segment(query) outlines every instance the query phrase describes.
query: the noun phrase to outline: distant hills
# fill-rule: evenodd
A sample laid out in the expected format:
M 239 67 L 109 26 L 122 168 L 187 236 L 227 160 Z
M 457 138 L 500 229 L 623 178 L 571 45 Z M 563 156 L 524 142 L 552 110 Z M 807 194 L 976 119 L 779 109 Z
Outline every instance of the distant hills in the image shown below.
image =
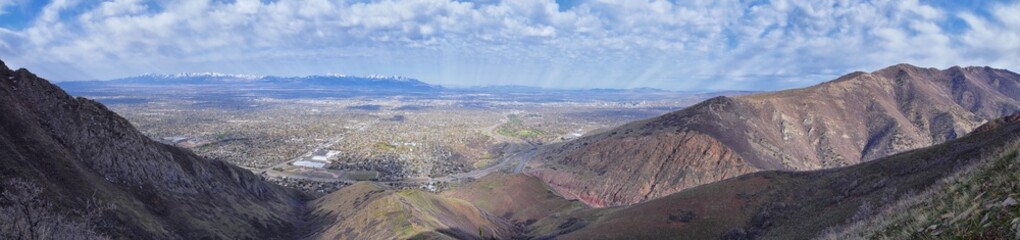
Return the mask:
M 122 87 L 121 88 L 150 86 L 169 87 L 215 86 L 226 87 L 276 89 L 315 89 L 348 90 L 399 91 L 412 92 L 426 92 L 442 90 L 441 86 L 428 84 L 415 79 L 396 76 L 381 76 L 375 75 L 362 77 L 337 74 L 331 75 L 318 75 L 299 77 L 288 77 L 211 73 L 181 73 L 179 74 L 147 74 L 138 76 L 102 81 L 72 81 L 58 83 L 62 87 L 75 91 L 102 88 Z
M 754 93 L 745 91 L 696 92 L 686 91 L 673 91 L 649 88 L 619 89 L 555 89 L 525 86 L 498 86 L 446 87 L 427 83 L 411 78 L 396 76 L 354 76 L 337 74 L 290 77 L 213 73 L 180 73 L 176 74 L 150 74 L 110 80 L 74 81 L 57 82 L 59 86 L 73 95 L 92 97 L 107 104 L 116 104 L 126 97 L 131 99 L 158 98 L 198 98 L 214 101 L 237 98 L 264 97 L 290 99 L 328 99 L 362 97 L 398 96 L 419 99 L 455 99 L 465 101 L 561 102 L 568 101 L 582 102 L 601 101 L 627 102 L 672 100 L 681 101 L 698 100 L 721 95 L 731 96 Z
M 231 87 L 247 89 L 288 89 L 299 90 L 303 89 L 316 90 L 330 89 L 335 90 L 345 90 L 400 91 L 413 93 L 418 92 L 464 92 L 535 93 L 568 92 L 614 94 L 623 93 L 646 94 L 682 93 L 690 95 L 736 95 L 756 93 L 752 91 L 674 91 L 652 88 L 628 88 L 624 89 L 604 88 L 578 89 L 560 89 L 529 86 L 511 85 L 474 86 L 466 87 L 447 87 L 426 83 L 416 79 L 399 76 L 387 76 L 379 75 L 357 76 L 340 74 L 316 75 L 293 77 L 218 73 L 214 72 L 199 73 L 150 74 L 107 80 L 67 81 L 57 83 L 60 87 L 73 91 L 118 88 L 122 89 L 131 88 L 156 87 L 184 87 L 207 86 Z
M 676 112 L 632 123 L 567 142 L 543 147 L 529 174 L 538 176 L 565 195 L 598 207 L 633 204 L 657 198 L 692 187 L 762 170 L 814 170 L 851 165 L 957 138 L 985 122 L 1020 110 L 1020 75 L 1009 71 L 984 67 L 955 67 L 943 70 L 900 64 L 869 73 L 855 72 L 829 82 L 806 88 L 733 97 L 717 97 Z

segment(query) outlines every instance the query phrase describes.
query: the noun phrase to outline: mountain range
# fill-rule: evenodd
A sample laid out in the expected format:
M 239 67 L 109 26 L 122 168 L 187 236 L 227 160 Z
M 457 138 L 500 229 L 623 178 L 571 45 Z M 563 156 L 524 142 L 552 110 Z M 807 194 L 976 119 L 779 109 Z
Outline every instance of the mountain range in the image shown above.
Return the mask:
M 609 101 L 622 102 L 659 101 L 666 99 L 682 100 L 701 99 L 723 95 L 736 95 L 752 93 L 744 91 L 712 92 L 693 92 L 675 91 L 647 88 L 625 89 L 556 89 L 522 86 L 444 87 L 401 76 L 355 76 L 338 74 L 289 77 L 216 73 L 179 73 L 175 74 L 148 74 L 109 80 L 65 81 L 56 84 L 73 95 L 94 97 L 100 102 L 115 104 L 121 99 L 172 98 L 199 98 L 211 101 L 222 101 L 229 99 L 260 97 L 291 99 L 297 98 L 312 99 L 330 99 L 356 97 L 398 96 L 405 99 L 453 99 L 472 101 L 574 102 Z
M 442 90 L 441 86 L 428 84 L 415 79 L 396 76 L 386 76 L 374 75 L 362 77 L 338 74 L 328 75 L 318 75 L 298 77 L 287 77 L 215 73 L 180 73 L 178 74 L 148 74 L 118 79 L 98 81 L 69 81 L 60 83 L 61 87 L 74 91 L 82 91 L 118 87 L 122 88 L 155 87 L 192 87 L 196 86 L 234 88 L 279 89 L 318 89 L 341 90 L 361 90 L 411 92 L 428 92 Z
M 526 174 L 494 173 L 437 194 L 419 190 L 397 190 L 378 183 L 360 182 L 316 199 L 268 182 L 246 170 L 151 140 L 137 131 L 130 123 L 94 100 L 71 96 L 58 87 L 24 69 L 11 70 L 0 61 L 0 239 L 598 239 L 843 239 L 874 238 L 887 239 L 953 237 L 968 239 L 1004 239 L 1020 237 L 1020 190 L 1016 184 L 1020 179 L 1020 115 L 1016 115 L 1019 76 L 1009 71 L 976 67 L 940 70 L 898 65 L 870 73 L 855 73 L 809 88 L 734 97 L 718 97 L 686 109 L 592 134 L 569 142 L 543 146 Z

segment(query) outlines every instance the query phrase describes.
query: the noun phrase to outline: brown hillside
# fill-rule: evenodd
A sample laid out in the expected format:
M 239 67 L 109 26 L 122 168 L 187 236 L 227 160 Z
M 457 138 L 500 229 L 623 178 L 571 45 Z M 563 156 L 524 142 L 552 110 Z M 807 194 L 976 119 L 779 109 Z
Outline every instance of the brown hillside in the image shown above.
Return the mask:
M 877 216 L 904 215 L 896 220 L 933 219 L 937 224 L 956 223 L 970 228 L 958 227 L 943 231 L 943 225 L 928 228 L 932 224 L 915 224 L 918 228 L 901 229 L 908 235 L 915 234 L 914 238 L 929 239 L 935 237 L 956 239 L 950 235 L 937 236 L 939 232 L 952 232 L 957 236 L 977 236 L 987 232 L 979 228 L 985 223 L 981 217 L 996 213 L 998 219 L 1007 219 L 997 223 L 996 235 L 1013 236 L 1011 218 L 1020 205 L 1000 205 L 1009 194 L 1016 196 L 1015 182 L 999 182 L 993 197 L 977 192 L 954 199 L 962 199 L 962 206 L 950 210 L 950 218 L 929 213 L 916 216 L 908 212 L 894 212 L 902 202 L 912 202 L 919 198 L 923 201 L 946 194 L 956 194 L 933 189 L 949 188 L 956 189 L 978 188 L 980 184 L 967 185 L 953 184 L 942 187 L 938 184 L 975 169 L 986 169 L 973 174 L 975 181 L 1016 179 L 1015 173 L 1007 170 L 1017 167 L 1017 153 L 1020 149 L 1020 123 L 1009 123 L 990 131 L 978 132 L 959 139 L 847 167 L 805 172 L 788 172 L 772 171 L 758 172 L 689 189 L 657 199 L 629 206 L 582 210 L 545 219 L 537 224 L 547 226 L 570 226 L 573 231 L 550 233 L 561 239 L 808 239 L 828 234 L 839 234 L 840 230 Z M 979 214 L 969 214 L 971 206 L 984 206 Z M 952 216 L 959 218 L 968 217 L 970 222 L 957 222 Z M 1008 206 L 1011 213 L 999 211 L 1002 206 Z M 978 202 L 969 202 L 968 199 L 984 199 Z M 929 210 L 913 208 L 919 213 Z M 885 225 L 891 228 L 901 226 Z
M 308 203 L 313 221 L 318 227 L 308 239 L 484 239 L 492 238 L 509 240 L 517 234 L 512 224 L 463 200 L 443 197 L 418 190 L 395 191 L 373 183 L 363 182 L 345 188 Z
M 900 64 L 870 73 L 856 72 L 813 87 L 730 98 L 718 97 L 673 113 L 624 125 L 617 128 L 564 143 L 544 147 L 537 157 L 539 161 L 528 173 L 542 179 L 566 196 L 575 197 L 595 207 L 626 205 L 660 197 L 692 187 L 759 170 L 810 170 L 846 166 L 957 138 L 990 119 L 1020 111 L 1020 75 L 1004 70 L 982 67 L 952 68 L 941 70 Z
M 557 213 L 566 212 L 586 208 L 584 204 L 577 201 L 569 201 L 558 195 L 539 179 L 521 174 L 494 173 L 472 182 L 445 192 L 442 195 L 468 201 L 480 208 L 509 220 L 519 226 L 523 226 L 526 232 L 540 231 L 539 226 L 533 226 L 534 223 Z

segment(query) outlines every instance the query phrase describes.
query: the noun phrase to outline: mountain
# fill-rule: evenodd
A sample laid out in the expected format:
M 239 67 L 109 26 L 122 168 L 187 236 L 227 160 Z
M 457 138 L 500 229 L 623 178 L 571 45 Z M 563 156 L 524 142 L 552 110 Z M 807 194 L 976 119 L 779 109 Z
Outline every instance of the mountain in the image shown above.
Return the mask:
M 1020 111 L 1020 75 L 1004 70 L 985 67 L 954 67 L 943 70 L 900 64 L 870 73 L 855 72 L 829 82 L 806 88 L 733 97 L 716 97 L 690 107 L 655 118 L 639 121 L 563 143 L 543 147 L 527 173 L 542 179 L 564 195 L 597 207 L 626 205 L 662 197 L 681 190 L 760 170 L 814 170 L 851 165 L 957 138 L 986 121 Z
M 318 75 L 299 77 L 288 77 L 211 73 L 181 73 L 179 74 L 150 74 L 104 81 L 80 81 L 60 82 L 60 86 L 71 91 L 89 91 L 98 89 L 152 87 L 197 87 L 201 86 L 210 87 L 262 89 L 286 89 L 335 90 L 389 91 L 422 92 L 440 91 L 442 87 L 425 83 L 415 79 L 396 76 L 384 76 L 374 75 L 362 77 L 336 74 L 332 75 Z
M 544 226 L 559 226 L 546 232 L 547 237 L 562 239 L 809 239 L 818 237 L 830 239 L 1013 239 L 1020 236 L 1020 206 L 1017 202 L 1017 182 L 1020 178 L 1015 172 L 1020 169 L 1020 122 L 1008 120 L 958 139 L 847 167 L 803 172 L 762 171 L 688 189 L 660 198 L 627 206 L 562 212 L 534 224 Z
M 0 61 L 0 184 L 3 194 L 0 198 L 0 211 L 3 218 L 0 230 L 3 239 L 101 239 L 106 237 L 121 239 L 273 239 L 286 238 L 301 231 L 300 219 L 304 213 L 302 195 L 266 182 L 248 171 L 220 161 L 204 159 L 188 151 L 156 142 L 144 136 L 125 119 L 110 111 L 103 105 L 89 99 L 72 97 L 56 86 L 24 69 L 11 70 Z
M 478 208 L 467 201 L 439 196 L 419 190 L 407 190 L 395 191 L 373 183 L 361 182 L 344 188 L 314 201 L 308 203 L 314 223 L 319 226 L 308 239 L 490 239 L 509 239 L 517 235 L 514 226 L 505 220 Z

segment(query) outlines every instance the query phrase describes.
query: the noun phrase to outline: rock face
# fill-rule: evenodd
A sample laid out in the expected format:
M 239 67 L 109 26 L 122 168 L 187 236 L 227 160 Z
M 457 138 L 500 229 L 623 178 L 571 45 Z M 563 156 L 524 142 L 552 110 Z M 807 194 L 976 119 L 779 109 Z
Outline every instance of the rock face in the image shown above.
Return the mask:
M 578 198 L 592 206 L 600 207 L 631 204 L 663 196 L 691 187 L 724 179 L 745 173 L 763 170 L 809 170 L 846 166 L 958 138 L 984 122 L 1020 111 L 1020 75 L 1009 71 L 984 67 L 951 68 L 942 70 L 900 64 L 871 73 L 857 72 L 812 87 L 736 97 L 717 97 L 682 110 L 654 118 L 630 123 L 614 129 L 543 148 L 537 158 L 541 163 L 527 173 L 541 178 L 566 196 Z
M 292 235 L 296 229 L 293 224 L 301 214 L 297 195 L 265 182 L 250 172 L 223 162 L 204 159 L 188 151 L 155 142 L 141 134 L 125 120 L 95 101 L 82 98 L 73 98 L 57 87 L 24 69 L 13 71 L 0 62 L 0 182 L 5 183 L 18 180 L 27 181 L 42 189 L 41 200 L 52 203 L 55 211 L 72 213 L 84 209 L 89 201 L 111 207 L 102 214 L 100 232 L 116 238 L 149 239 L 212 239 L 277 238 Z

